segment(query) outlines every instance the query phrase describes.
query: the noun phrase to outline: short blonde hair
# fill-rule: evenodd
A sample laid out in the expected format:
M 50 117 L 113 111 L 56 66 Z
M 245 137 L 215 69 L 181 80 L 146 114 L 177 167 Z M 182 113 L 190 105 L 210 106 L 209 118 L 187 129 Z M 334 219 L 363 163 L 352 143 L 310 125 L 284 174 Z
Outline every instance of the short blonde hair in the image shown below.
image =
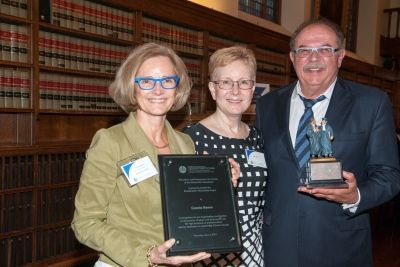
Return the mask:
M 109 94 L 113 99 L 124 111 L 128 113 L 136 110 L 138 106 L 135 91 L 134 93 L 135 84 L 134 79 L 143 62 L 151 58 L 159 56 L 164 56 L 170 59 L 174 67 L 174 70 L 180 78 L 179 86 L 175 89 L 176 91 L 174 104 L 171 110 L 173 111 L 178 110 L 184 106 L 190 94 L 192 83 L 188 75 L 186 66 L 180 57 L 170 48 L 166 46 L 154 43 L 145 43 L 133 49 L 117 71 L 115 79 L 109 87 Z
M 209 76 L 212 81 L 214 78 L 216 68 L 225 66 L 235 61 L 240 60 L 246 63 L 250 70 L 254 78 L 256 75 L 257 65 L 255 57 L 253 51 L 245 47 L 241 46 L 233 46 L 231 47 L 223 48 L 216 51 L 211 55 L 208 66 L 209 68 Z

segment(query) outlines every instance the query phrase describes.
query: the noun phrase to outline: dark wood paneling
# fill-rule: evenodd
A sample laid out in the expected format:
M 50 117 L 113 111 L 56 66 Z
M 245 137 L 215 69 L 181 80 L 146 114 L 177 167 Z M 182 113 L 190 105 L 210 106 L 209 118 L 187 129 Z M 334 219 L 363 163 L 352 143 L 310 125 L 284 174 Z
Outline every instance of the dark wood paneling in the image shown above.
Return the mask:
M 9 210 L 5 200 L 11 203 L 14 195 L 22 195 L 28 210 L 33 214 L 30 225 L 18 224 L 16 231 L 0 233 L 0 238 L 8 247 L 8 264 L 14 249 L 13 244 L 18 241 L 31 251 L 19 259 L 23 263 L 32 262 L 31 266 L 79 266 L 92 265 L 98 253 L 86 249 L 76 241 L 69 227 L 72 211 L 72 203 L 78 184 L 78 179 L 84 159 L 85 152 L 94 134 L 98 129 L 112 126 L 125 118 L 126 114 L 116 114 L 79 111 L 65 112 L 39 109 L 39 85 L 38 80 L 40 71 L 52 73 L 103 78 L 110 78 L 114 75 L 40 66 L 38 62 L 38 31 L 41 29 L 87 39 L 94 39 L 101 42 L 132 46 L 141 42 L 141 24 L 142 16 L 148 17 L 196 30 L 203 33 L 203 55 L 186 55 L 201 60 L 201 113 L 189 116 L 183 112 L 170 113 L 168 117 L 174 127 L 181 129 L 190 123 L 194 123 L 209 115 L 215 108 L 207 87 L 208 37 L 212 35 L 246 44 L 252 49 L 262 48 L 285 54 L 289 53 L 289 37 L 208 8 L 184 0 L 123 0 L 93 1 L 115 7 L 119 7 L 135 12 L 135 35 L 132 43 L 94 34 L 76 31 L 40 22 L 38 16 L 39 0 L 30 2 L 30 15 L 28 19 L 21 19 L 11 16 L 0 14 L 2 20 L 20 25 L 30 25 L 30 55 L 33 60 L 29 63 L 0 62 L 0 66 L 13 66 L 30 69 L 33 77 L 32 108 L 24 110 L 18 109 L 2 109 L 0 113 L 0 151 L 1 177 L 0 204 L 3 210 Z M 390 71 L 347 57 L 344 61 L 340 73 L 344 78 L 376 86 L 388 92 L 394 104 L 397 125 L 400 126 L 400 73 Z M 297 79 L 287 56 L 287 63 L 280 73 L 264 70 L 270 77 L 280 81 L 275 87 L 282 85 L 282 81 L 288 82 Z M 25 169 L 23 173 L 16 176 L 18 180 L 14 185 L 11 166 L 29 166 L 34 169 Z M 67 210 L 67 217 L 62 217 L 56 203 L 64 203 Z M 253 122 L 255 117 L 253 113 L 246 113 L 243 118 L 246 122 Z M 51 240 L 44 241 L 45 235 L 55 237 Z M 46 217 L 47 208 L 50 212 L 54 217 Z M 13 222 L 7 222 L 6 226 L 11 227 Z M 65 253 L 69 249 L 77 251 Z M 30 176 L 34 183 L 29 183 Z
M 36 120 L 37 130 L 37 143 L 39 144 L 61 142 L 72 143 L 77 142 L 89 142 L 97 130 L 103 128 L 107 128 L 122 121 L 126 117 L 106 116 L 93 116 L 61 114 L 57 115 L 51 114 L 40 114 Z
M 28 145 L 32 143 L 32 113 L 0 113 L 0 144 Z

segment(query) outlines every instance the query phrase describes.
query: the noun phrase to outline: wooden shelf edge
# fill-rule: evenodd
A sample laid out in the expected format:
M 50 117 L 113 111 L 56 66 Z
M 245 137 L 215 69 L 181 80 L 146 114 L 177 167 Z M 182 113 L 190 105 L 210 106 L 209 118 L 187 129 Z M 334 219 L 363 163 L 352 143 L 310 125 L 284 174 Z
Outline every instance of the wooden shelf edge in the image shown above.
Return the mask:
M 3 156 L 31 155 L 35 154 L 48 153 L 56 153 L 62 151 L 63 153 L 74 152 L 84 152 L 90 146 L 90 141 L 74 141 L 72 145 L 70 142 L 61 142 L 53 142 L 33 144 L 27 144 L 23 145 L 19 144 L 12 145 L 8 144 L 0 144 L 0 154 Z
M 1 106 L 0 111 L 2 114 L 7 113 L 33 113 L 33 109 L 31 108 L 6 108 L 2 107 Z
M 26 24 L 32 24 L 32 21 L 30 19 L 17 16 L 7 15 L 9 14 L 0 13 L 0 19 L 2 22 L 9 23 Z
M 4 67 L 17 68 L 15 67 L 26 68 L 32 68 L 33 64 L 29 63 L 19 62 L 12 61 L 0 60 L 0 66 Z
M 117 112 L 97 111 L 85 111 L 61 110 L 54 110 L 40 109 L 39 112 L 39 114 L 47 114 L 45 115 L 53 114 L 62 115 L 60 114 L 67 115 L 75 115 L 80 116 L 78 115 L 99 116 L 114 116 L 118 117 L 123 116 L 127 116 L 127 114 L 121 111 L 122 112 Z
M 93 40 L 110 43 L 123 46 L 131 46 L 135 44 L 135 40 L 129 41 L 130 40 L 119 39 L 103 35 L 96 34 L 80 30 L 77 30 L 64 27 L 51 24 L 52 23 L 43 22 L 39 22 L 39 26 L 40 30 L 45 30 L 57 33 L 65 34 L 70 35 L 76 37 L 88 39 L 86 38 L 90 37 L 92 41 Z
M 88 248 L 81 251 L 68 253 L 63 255 L 50 258 L 42 261 L 38 261 L 32 264 L 28 265 L 25 266 L 30 267 L 40 267 L 44 266 L 51 267 L 68 267 L 77 266 L 80 264 L 88 263 L 93 261 L 94 262 L 98 257 L 98 252 L 92 250 Z
M 115 75 L 114 73 L 106 73 L 90 71 L 78 70 L 69 69 L 63 68 L 46 66 L 42 65 L 39 65 L 39 71 L 50 72 L 54 72 L 66 74 L 70 74 L 87 77 L 92 77 L 109 78 L 113 79 Z

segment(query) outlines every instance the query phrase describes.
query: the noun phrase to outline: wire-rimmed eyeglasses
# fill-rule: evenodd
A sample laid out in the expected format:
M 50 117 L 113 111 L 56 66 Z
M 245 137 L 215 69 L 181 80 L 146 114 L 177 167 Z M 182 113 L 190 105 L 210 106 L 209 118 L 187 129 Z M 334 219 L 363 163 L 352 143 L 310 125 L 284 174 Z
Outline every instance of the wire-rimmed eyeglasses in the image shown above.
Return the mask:
M 179 84 L 180 79 L 181 78 L 176 75 L 172 76 L 170 76 L 161 78 L 143 77 L 135 77 L 134 82 L 138 84 L 139 88 L 142 90 L 153 90 L 155 87 L 157 82 L 159 82 L 162 88 L 167 90 L 170 89 L 175 89 Z
M 340 48 L 335 48 L 328 46 L 322 46 L 320 47 L 302 47 L 294 49 L 293 51 L 298 57 L 303 58 L 310 56 L 313 52 L 315 52 L 320 55 L 326 57 L 332 57 L 334 54 L 336 52 L 342 49 Z
M 217 84 L 220 89 L 225 90 L 231 90 L 233 87 L 236 82 L 238 86 L 241 90 L 248 90 L 253 88 L 255 81 L 250 79 L 241 79 L 237 81 L 226 79 L 227 80 L 222 80 L 212 81 L 212 83 Z

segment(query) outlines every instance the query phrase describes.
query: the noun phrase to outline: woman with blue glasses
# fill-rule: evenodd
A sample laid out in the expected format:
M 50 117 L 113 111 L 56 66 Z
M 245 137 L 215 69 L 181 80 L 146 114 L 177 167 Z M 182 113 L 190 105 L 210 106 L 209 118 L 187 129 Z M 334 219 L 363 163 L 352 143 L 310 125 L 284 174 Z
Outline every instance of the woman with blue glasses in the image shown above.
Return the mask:
M 178 110 L 184 106 L 189 95 L 191 86 L 185 65 L 172 49 L 158 44 L 148 43 L 135 48 L 121 66 L 109 90 L 112 97 L 129 115 L 125 121 L 108 129 L 99 130 L 94 137 L 88 152 L 75 201 L 75 211 L 72 227 L 78 240 L 84 244 L 100 252 L 100 257 L 94 266 L 155 266 L 159 264 L 178 265 L 194 262 L 208 258 L 210 254 L 203 252 L 187 256 L 166 257 L 166 252 L 175 242 L 174 238 L 164 242 L 157 154 L 194 154 L 194 145 L 189 136 L 174 130 L 166 119 L 167 111 Z M 236 163 L 230 162 L 235 166 L 231 171 L 236 180 L 240 172 Z M 141 172 L 134 171 L 141 168 Z

